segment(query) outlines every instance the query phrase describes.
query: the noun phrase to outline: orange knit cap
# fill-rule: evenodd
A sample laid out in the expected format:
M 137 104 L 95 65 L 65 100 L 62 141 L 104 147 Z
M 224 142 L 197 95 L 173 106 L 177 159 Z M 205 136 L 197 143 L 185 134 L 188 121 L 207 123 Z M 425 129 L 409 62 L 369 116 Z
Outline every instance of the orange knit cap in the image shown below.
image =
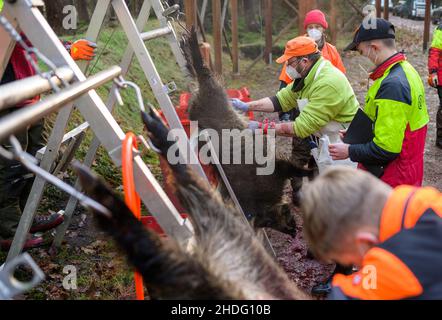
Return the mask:
M 318 46 L 312 38 L 304 36 L 300 36 L 291 40 L 287 42 L 285 49 L 284 55 L 276 60 L 277 63 L 281 64 L 289 60 L 290 58 L 295 57 L 305 56 L 311 54 L 319 52 Z

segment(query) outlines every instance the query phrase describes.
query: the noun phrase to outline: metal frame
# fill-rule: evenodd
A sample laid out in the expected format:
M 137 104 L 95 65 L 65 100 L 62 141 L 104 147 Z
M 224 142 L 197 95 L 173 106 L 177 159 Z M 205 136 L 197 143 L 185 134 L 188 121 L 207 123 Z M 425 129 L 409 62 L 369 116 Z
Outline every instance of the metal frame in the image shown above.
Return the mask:
M 0 110 L 6 109 L 15 106 L 21 102 L 39 95 L 52 89 L 52 83 L 59 87 L 62 83 L 61 79 L 67 82 L 70 82 L 74 76 L 72 72 L 69 68 L 59 68 L 54 75 L 52 72 L 42 76 L 38 75 L 9 83 L 1 86 L 0 89 Z M 50 81 L 46 79 L 50 77 Z
M 84 80 L 76 82 L 67 88 L 52 95 L 45 99 L 25 108 L 21 108 L 14 112 L 5 116 L 0 119 L 0 141 L 27 128 L 30 125 L 42 119 L 46 116 L 56 111 L 65 105 L 77 99 L 89 91 L 99 87 L 121 75 L 121 67 L 115 66 L 100 72 Z
M 10 300 L 15 296 L 19 294 L 23 293 L 33 288 L 46 278 L 45 277 L 42 271 L 28 253 L 24 253 L 10 261 L 9 263 L 5 264 L 0 267 L 0 300 Z M 18 266 L 26 266 L 32 270 L 32 279 L 26 282 L 22 282 L 15 278 L 14 273 Z
M 159 0 L 145 0 L 143 4 L 136 22 L 134 21 L 126 4 L 123 0 L 99 0 L 95 9 L 85 38 L 96 43 L 105 19 L 106 13 L 112 5 L 117 16 L 128 38 L 129 42 L 120 65 L 123 71 L 123 75 L 127 74 L 135 54 L 139 62 L 157 100 L 171 128 L 183 129 L 182 125 L 168 94 L 168 85 L 164 85 L 157 71 L 149 52 L 143 42 L 161 36 L 166 37 L 177 62 L 183 74 L 189 77 L 185 59 L 180 49 L 176 34 L 170 22 L 163 16 L 164 8 Z M 65 209 L 65 222 L 57 228 L 56 235 L 53 244 L 56 247 L 60 246 L 71 220 L 78 201 L 71 196 Z M 83 164 L 90 167 L 94 160 L 100 144 L 99 140 L 94 137 Z M 208 181 L 206 176 L 194 152 L 188 143 L 187 147 L 190 152 L 192 166 L 198 174 Z M 142 33 L 147 23 L 152 9 L 160 23 L 160 28 Z M 117 101 L 117 97 L 113 94 L 117 86 L 114 85 L 106 103 L 107 108 L 112 111 Z M 78 179 L 75 184 L 76 188 L 81 187 Z M 83 63 L 82 67 L 86 69 L 87 65 Z
M 86 78 L 79 66 L 73 61 L 37 7 L 43 4 L 40 0 L 18 0 L 13 5 L 5 1 L 2 13 L 10 20 L 15 28 L 19 25 L 16 21 L 20 21 L 20 29 L 36 47 L 58 67 L 67 66 L 74 71 L 74 78 L 78 81 L 84 81 Z M 139 156 L 135 156 L 134 161 L 134 173 L 137 190 L 143 202 L 168 235 L 185 244 L 192 236 L 192 227 L 190 223 L 182 218 L 148 168 Z M 124 137 L 124 133 L 116 122 L 108 109 L 95 91 L 91 91 L 76 100 L 75 104 L 94 132 L 100 142 L 108 152 L 113 161 L 118 167 L 121 163 L 121 147 Z M 31 226 L 37 207 L 40 202 L 46 182 L 40 177 L 36 177 L 11 247 L 7 258 L 7 262 L 19 255 L 22 250 L 28 232 Z M 73 108 L 73 102 L 69 104 L 59 112 L 47 149 L 42 159 L 40 167 L 48 172 L 55 159 L 64 136 L 64 132 Z M 8 61 L 14 44 L 6 31 L 0 28 L 0 42 L 7 45 L 0 48 L 0 61 Z M 124 24 L 126 28 L 137 29 L 123 0 L 116 0 L 111 3 L 119 10 L 119 15 L 126 20 Z M 142 56 L 147 53 L 146 57 L 150 57 L 143 43 L 143 48 L 136 48 L 135 52 Z M 142 41 L 138 33 L 128 36 L 137 38 L 130 41 L 138 44 Z M 98 34 L 99 28 L 92 25 L 95 29 L 90 31 Z M 169 111 L 166 116 L 173 118 L 174 114 Z M 163 96 L 164 105 L 168 108 L 167 100 Z M 102 0 L 98 3 L 109 3 L 109 0 Z M 171 126 L 177 126 L 176 122 L 170 121 Z M 98 13 L 104 16 L 106 12 L 104 10 Z M 146 62 L 153 62 L 150 58 Z M 156 81 L 152 77 L 150 81 Z M 181 123 L 177 123 L 182 128 Z
M 163 36 L 167 37 L 178 64 L 185 75 L 188 75 L 185 61 L 171 23 L 162 15 L 164 8 L 159 0 L 146 0 L 135 23 L 124 0 L 100 0 L 97 4 L 86 38 L 94 42 L 97 40 L 108 9 L 111 4 L 129 40 L 129 43 L 120 66 L 122 74 L 126 74 L 131 64 L 134 54 L 137 58 L 169 124 L 172 129 L 183 129 L 169 96 L 169 86 L 163 84 L 144 42 L 145 40 Z M 59 112 L 47 147 L 40 151 L 42 169 L 49 171 L 53 165 L 61 144 L 66 141 L 70 141 L 70 151 L 62 163 L 57 166 L 56 171 L 70 161 L 76 148 L 81 142 L 81 137 L 76 139 L 77 135 L 82 133 L 90 126 L 95 136 L 84 161 L 87 167 L 92 166 L 98 147 L 102 144 L 118 167 L 121 163 L 121 147 L 124 134 L 110 113 L 117 101 L 113 85 L 106 106 L 95 91 L 91 91 L 77 100 L 75 104 L 87 122 L 68 133 L 64 133 L 75 103 L 70 103 Z M 88 69 L 88 64 L 83 62 L 78 65 L 73 61 L 39 11 L 36 7 L 41 4 L 41 0 L 19 0 L 14 4 L 5 3 L 3 12 L 13 24 L 21 29 L 43 54 L 53 61 L 56 67 L 67 66 L 74 71 L 74 78 L 78 81 L 86 81 L 83 71 Z M 169 236 L 173 237 L 185 246 L 193 235 L 193 229 L 189 221 L 182 218 L 139 155 L 134 157 L 134 173 L 137 190 L 143 202 Z M 32 188 L 12 245 L 7 262 L 17 256 L 21 251 L 43 193 L 46 181 L 37 176 Z M 78 201 L 75 197 L 71 197 L 65 211 L 66 220 L 57 230 L 53 246 L 60 246 Z M 0 49 L 0 61 L 7 61 L 14 43 L 0 27 L 0 42 L 8 44 Z M 147 22 L 152 7 L 161 24 L 159 29 L 141 33 Z M 192 166 L 204 179 L 208 180 L 188 140 L 187 147 L 190 152 Z M 78 179 L 74 187 L 79 190 L 80 186 Z M 273 251 L 267 238 L 267 247 Z M 232 191 L 231 197 L 235 202 L 236 198 Z M 223 177 L 224 183 L 229 186 L 227 179 Z M 224 171 L 220 170 L 221 177 Z M 21 22 L 18 27 L 17 21 Z

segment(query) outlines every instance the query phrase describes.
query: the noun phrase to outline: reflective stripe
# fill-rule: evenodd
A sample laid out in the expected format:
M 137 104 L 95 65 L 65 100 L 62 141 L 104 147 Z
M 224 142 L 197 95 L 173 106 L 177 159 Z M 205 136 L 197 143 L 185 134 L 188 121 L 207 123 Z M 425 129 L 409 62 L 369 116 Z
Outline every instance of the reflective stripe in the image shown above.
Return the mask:
M 322 70 L 326 63 L 325 59 L 320 65 L 317 70 L 315 74 L 314 80 L 316 80 Z

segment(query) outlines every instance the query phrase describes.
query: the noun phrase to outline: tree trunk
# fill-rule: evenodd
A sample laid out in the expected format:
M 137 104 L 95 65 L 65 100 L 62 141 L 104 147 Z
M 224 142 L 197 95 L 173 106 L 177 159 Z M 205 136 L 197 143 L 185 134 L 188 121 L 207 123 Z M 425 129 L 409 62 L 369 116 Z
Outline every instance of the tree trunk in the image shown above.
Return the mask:
M 298 0 L 298 14 L 299 12 L 298 19 L 298 27 L 299 35 L 303 35 L 305 33 L 304 26 L 304 20 L 307 13 L 317 7 L 316 0 Z
M 83 0 L 75 0 L 75 5 L 78 13 L 78 17 L 79 21 L 84 22 L 89 22 L 90 18 L 89 12 L 88 9 L 88 2 L 90 2 L 91 1 Z
M 64 30 L 62 25 L 64 16 L 63 14 L 63 10 L 64 6 L 72 3 L 69 3 L 65 0 L 53 0 L 45 2 L 46 6 L 47 21 L 56 33 L 60 35 L 65 33 L 66 31 Z
M 244 14 L 246 25 L 247 31 L 254 31 L 256 32 L 260 30 L 259 25 L 259 24 L 256 20 L 256 13 L 261 1 L 251 0 L 243 0 L 243 5 L 245 16 Z

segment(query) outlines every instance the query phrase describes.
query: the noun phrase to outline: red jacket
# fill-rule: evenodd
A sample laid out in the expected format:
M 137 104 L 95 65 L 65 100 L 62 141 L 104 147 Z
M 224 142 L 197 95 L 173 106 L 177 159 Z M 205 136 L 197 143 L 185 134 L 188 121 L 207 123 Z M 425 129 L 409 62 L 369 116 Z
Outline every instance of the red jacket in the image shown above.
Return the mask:
M 384 172 L 380 179 L 389 185 L 394 188 L 401 185 L 422 186 L 424 170 L 424 157 L 425 143 L 428 126 L 424 126 L 424 127 L 413 132 L 407 127 L 405 134 L 403 146 L 402 150 L 399 156 L 385 167 Z M 364 170 L 367 169 L 360 163 L 357 168 Z
M 442 86 L 442 24 L 434 31 L 433 38 L 431 47 L 429 51 L 428 64 L 428 70 L 430 74 L 437 72 L 438 76 L 438 80 L 439 86 Z
M 333 290 L 330 299 L 396 300 L 402 299 L 425 300 L 433 300 L 442 299 L 442 243 L 441 239 L 442 229 L 442 195 L 438 190 L 431 188 L 419 188 L 407 186 L 400 186 L 393 191 L 383 209 L 379 225 L 379 243 L 368 251 L 364 257 L 360 271 L 349 276 L 336 275 L 333 280 Z
M 419 187 L 422 186 L 424 171 L 424 159 L 425 143 L 428 126 L 422 128 L 412 132 L 408 126 L 405 132 L 403 147 L 399 157 L 386 166 L 384 173 L 381 180 L 393 187 L 406 184 Z
M 16 80 L 24 79 L 25 78 L 36 75 L 36 73 L 30 62 L 26 58 L 24 49 L 21 45 L 17 43 L 11 55 L 10 60 L 14 74 Z M 17 107 L 19 107 L 27 105 L 32 104 L 40 100 L 40 95 L 33 98 L 20 103 Z M 32 44 L 24 36 L 27 45 L 32 46 Z M 32 58 L 36 61 L 36 58 L 33 56 Z

